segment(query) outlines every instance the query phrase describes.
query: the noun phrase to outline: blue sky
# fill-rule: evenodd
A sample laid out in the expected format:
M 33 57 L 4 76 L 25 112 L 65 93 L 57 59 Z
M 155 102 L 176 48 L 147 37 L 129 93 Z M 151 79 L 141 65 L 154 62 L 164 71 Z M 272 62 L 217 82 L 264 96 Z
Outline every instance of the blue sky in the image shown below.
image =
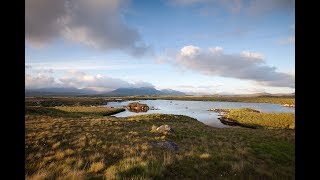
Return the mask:
M 33 89 L 51 87 L 66 87 L 89 88 L 101 91 L 108 91 L 121 87 L 131 87 L 152 86 L 158 89 L 165 89 L 169 88 L 186 92 L 198 92 L 207 94 L 226 93 L 255 93 L 259 92 L 280 93 L 294 93 L 295 46 L 294 42 L 295 24 L 294 1 L 288 0 L 253 1 L 249 0 L 172 0 L 137 1 L 115 0 L 111 1 L 95 0 L 90 1 L 78 0 L 60 0 L 56 1 L 44 0 L 31 0 L 26 2 L 26 46 L 25 50 L 26 68 L 26 89 Z

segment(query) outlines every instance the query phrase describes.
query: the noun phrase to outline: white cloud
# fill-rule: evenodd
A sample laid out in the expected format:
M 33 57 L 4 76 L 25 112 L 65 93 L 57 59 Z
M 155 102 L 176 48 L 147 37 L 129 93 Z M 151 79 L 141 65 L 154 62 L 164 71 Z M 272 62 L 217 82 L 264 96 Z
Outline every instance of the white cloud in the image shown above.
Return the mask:
M 36 63 L 30 63 L 26 66 L 30 67 L 34 70 L 43 70 L 49 68 L 52 70 L 83 70 L 123 70 L 141 68 L 149 66 L 150 64 L 145 63 L 144 65 L 143 63 L 137 64 L 126 64 L 125 66 L 122 64 L 112 64 L 104 62 L 93 60 L 78 60 L 76 61 L 67 59 L 60 62 L 56 62 Z
M 34 47 L 43 47 L 47 45 L 57 37 L 62 37 L 67 40 L 84 44 L 90 47 L 104 50 L 115 49 L 119 49 L 134 55 L 141 55 L 148 51 L 149 47 L 143 42 L 138 31 L 128 26 L 124 21 L 121 15 L 122 11 L 128 4 L 128 0 L 44 0 L 27 0 L 25 7 L 25 30 L 26 42 L 27 42 Z
M 146 82 L 137 80 L 132 82 L 125 81 L 121 79 L 104 76 L 99 74 L 95 75 L 89 74 L 75 70 L 70 70 L 65 72 L 65 74 L 59 78 L 55 78 L 48 74 L 39 74 L 33 75 L 27 74 L 25 80 L 25 85 L 26 89 L 53 88 L 51 87 L 77 88 L 81 89 L 82 88 L 87 88 L 99 91 L 110 91 L 118 88 L 135 87 L 155 87 L 150 83 Z
M 215 54 L 219 54 L 223 53 L 223 48 L 218 46 L 213 48 L 211 48 L 213 47 L 209 48 L 209 51 Z
M 246 58 L 254 60 L 263 61 L 264 57 L 265 58 L 263 54 L 257 52 L 243 51 L 239 54 L 242 56 Z
M 217 76 L 233 78 L 245 80 L 249 80 L 265 86 L 288 87 L 295 88 L 294 77 L 293 75 L 277 71 L 275 67 L 269 66 L 265 64 L 264 57 L 261 53 L 246 51 L 244 51 L 238 54 L 227 54 L 220 51 L 218 54 L 213 51 L 216 48 L 209 48 L 208 50 L 204 50 L 200 48 L 195 46 L 190 45 L 182 48 L 175 56 L 171 58 L 175 66 L 183 69 L 187 69 L 204 74 L 210 76 Z
M 197 85 L 183 84 L 179 84 L 175 86 L 174 87 L 174 88 L 180 91 L 185 92 L 188 94 L 195 94 L 193 93 L 202 94 L 212 94 L 220 92 L 220 86 L 223 86 L 219 84 L 201 85 Z
M 292 44 L 294 45 L 295 43 L 295 36 L 290 36 L 290 37 L 283 39 L 279 40 L 279 44 L 283 45 Z
M 53 77 L 43 74 L 32 75 L 26 74 L 25 77 L 25 88 L 28 89 L 36 89 L 50 87 L 60 87 L 61 84 L 57 83 Z
M 196 55 L 200 50 L 201 49 L 195 46 L 189 45 L 190 46 L 186 46 L 181 49 L 181 55 L 183 56 L 187 56 L 191 57 Z
M 295 24 L 291 25 L 289 28 L 291 32 L 292 30 L 292 35 L 288 37 L 280 39 L 279 41 L 278 39 L 278 43 L 281 45 L 286 45 L 290 44 L 291 45 L 295 45 Z
M 245 94 L 262 93 L 266 93 L 266 92 L 265 88 L 259 87 L 240 87 L 242 88 L 237 88 L 236 90 L 238 93 Z

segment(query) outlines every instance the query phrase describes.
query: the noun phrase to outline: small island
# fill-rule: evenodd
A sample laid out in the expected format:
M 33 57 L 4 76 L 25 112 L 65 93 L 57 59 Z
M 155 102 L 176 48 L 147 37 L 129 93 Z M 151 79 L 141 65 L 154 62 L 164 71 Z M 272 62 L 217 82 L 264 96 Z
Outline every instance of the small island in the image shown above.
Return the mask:
M 131 102 L 133 103 L 129 103 L 126 107 L 129 111 L 134 112 L 146 112 L 150 109 L 148 105 L 146 104 L 142 104 L 138 102 Z
M 291 129 L 295 129 L 295 114 L 293 113 L 270 113 L 260 112 L 260 111 L 248 108 L 241 108 L 237 109 L 213 109 L 212 111 L 221 113 L 219 114 L 220 118 L 218 118 L 223 124 L 235 126 L 239 126 L 253 128 L 268 128 Z

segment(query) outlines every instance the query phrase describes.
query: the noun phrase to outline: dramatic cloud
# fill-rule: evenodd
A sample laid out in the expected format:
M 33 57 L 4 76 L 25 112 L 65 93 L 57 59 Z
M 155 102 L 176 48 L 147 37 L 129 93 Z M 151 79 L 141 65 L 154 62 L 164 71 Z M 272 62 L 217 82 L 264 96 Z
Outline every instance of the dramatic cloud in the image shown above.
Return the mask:
M 49 0 L 27 0 L 25 6 L 26 10 L 25 23 L 25 29 L 26 41 L 35 47 L 42 47 L 49 43 L 56 38 L 59 37 L 75 42 L 84 44 L 91 47 L 103 50 L 116 49 L 120 49 L 135 55 L 142 55 L 149 49 L 143 42 L 139 34 L 136 30 L 131 28 L 125 23 L 121 14 L 122 9 L 127 5 L 127 1 L 123 0 Z
M 198 47 L 190 45 L 182 48 L 179 53 L 177 53 L 175 57 L 171 57 L 170 61 L 175 63 L 175 66 L 183 68 L 188 69 L 205 74 L 211 76 L 218 76 L 234 78 L 253 81 L 261 85 L 267 86 L 282 87 L 288 87 L 295 88 L 294 76 L 292 75 L 280 72 L 277 72 L 275 67 L 272 67 L 265 64 L 264 57 L 262 54 L 255 52 L 244 51 L 239 54 L 229 54 L 223 53 L 223 49 L 220 47 L 210 48 L 207 50 L 203 50 Z
M 72 70 L 74 71 L 67 71 L 63 76 L 59 78 L 55 78 L 46 74 L 41 74 L 33 75 L 27 74 L 25 80 L 25 85 L 26 89 L 37 89 L 41 88 L 60 87 L 71 88 L 69 87 L 76 88 L 86 88 L 95 90 L 100 91 L 110 91 L 118 88 L 135 87 L 155 87 L 150 83 L 142 81 L 138 81 L 128 82 L 120 79 L 108 77 L 100 75 L 93 75 L 78 71 Z

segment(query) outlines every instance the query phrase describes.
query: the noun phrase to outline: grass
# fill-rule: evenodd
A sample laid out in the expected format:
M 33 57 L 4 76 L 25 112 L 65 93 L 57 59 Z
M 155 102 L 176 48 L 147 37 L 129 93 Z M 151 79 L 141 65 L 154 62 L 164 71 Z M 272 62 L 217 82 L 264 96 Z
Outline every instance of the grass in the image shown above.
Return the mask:
M 123 108 L 117 108 L 97 107 L 76 106 L 66 107 L 49 107 L 31 106 L 27 106 L 25 109 L 25 113 L 29 115 L 44 115 L 54 117 L 64 117 L 79 118 L 90 115 L 93 116 L 106 116 L 114 114 L 121 112 L 126 110 Z
M 295 173 L 295 134 L 294 130 L 278 129 L 254 129 L 238 127 L 221 129 L 208 126 L 190 117 L 178 115 L 151 114 L 122 118 L 107 116 L 99 116 L 83 115 L 79 118 L 69 114 L 88 112 L 80 108 L 76 110 L 61 108 L 50 108 L 51 113 L 41 107 L 29 107 L 25 117 L 25 135 L 26 179 L 60 179 L 156 179 L 219 179 L 223 178 L 230 179 L 294 179 Z M 166 140 L 176 142 L 179 146 L 179 153 L 158 147 L 151 146 L 149 142 L 157 142 Z M 154 132 L 154 128 L 166 123 L 175 130 L 175 134 L 166 134 Z
M 238 123 L 243 126 L 258 128 L 260 127 L 269 128 L 275 128 L 294 129 L 295 127 L 295 114 L 293 113 L 265 113 L 254 110 L 247 108 L 241 108 L 239 109 L 228 109 L 225 114 L 222 115 L 222 118 L 225 118 L 229 120 L 234 121 Z
M 25 100 L 25 105 L 28 106 L 39 106 L 46 107 L 65 106 L 84 106 L 99 105 L 103 105 L 107 104 L 108 101 L 104 98 L 98 97 L 26 97 Z
M 118 113 L 126 110 L 123 108 L 114 108 L 100 107 L 90 106 L 92 107 L 84 106 L 77 106 L 67 107 L 63 106 L 65 107 L 55 107 L 55 108 L 66 112 L 75 113 L 84 113 L 100 115 L 106 116 Z

